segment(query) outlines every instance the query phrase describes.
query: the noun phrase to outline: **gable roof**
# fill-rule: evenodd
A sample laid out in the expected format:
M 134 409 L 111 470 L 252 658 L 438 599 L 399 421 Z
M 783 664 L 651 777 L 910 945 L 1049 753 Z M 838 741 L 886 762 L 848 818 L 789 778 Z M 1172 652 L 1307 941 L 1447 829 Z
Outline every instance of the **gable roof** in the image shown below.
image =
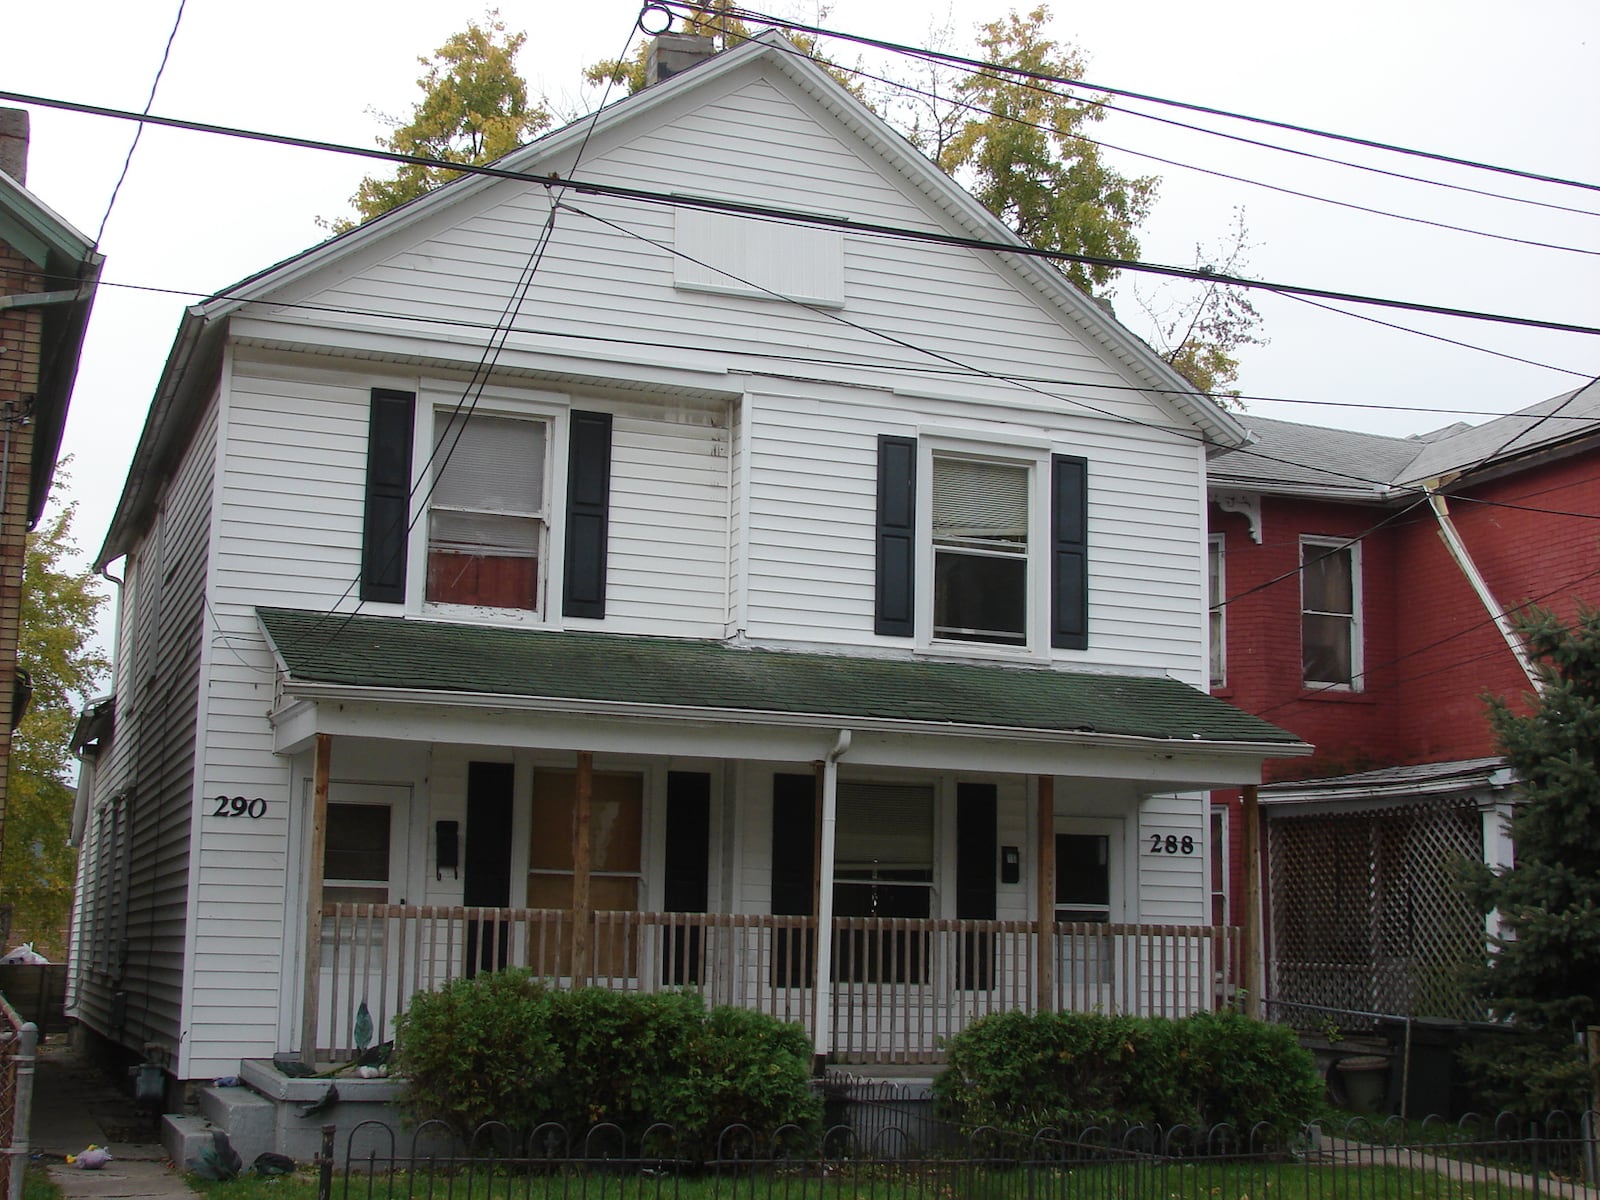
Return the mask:
M 1409 437 L 1364 433 L 1257 417 L 1247 418 L 1256 439 L 1250 447 L 1222 452 L 1208 463 L 1208 482 L 1213 489 L 1239 488 L 1270 493 L 1378 501 L 1420 491 L 1423 483 L 1451 476 L 1506 469 L 1531 455 L 1577 451 L 1600 441 L 1600 380 L 1476 426 L 1458 423 L 1432 433 Z
M 42 516 L 58 457 L 69 403 L 103 262 L 93 243 L 8 174 L 0 170 L 0 238 L 49 277 L 47 294 L 31 296 L 0 296 L 0 308 L 21 304 L 39 306 L 42 320 L 42 342 L 32 418 L 34 423 L 33 459 L 30 468 L 27 523 L 31 529 Z
M 582 193 L 582 181 L 551 179 L 547 167 L 592 139 L 637 120 L 734 72 L 757 64 L 787 77 L 885 163 L 896 178 L 922 194 L 962 235 L 1004 246 L 1023 246 L 1014 233 L 781 34 L 772 30 L 525 145 L 491 165 L 495 172 L 510 172 L 532 184 L 569 186 Z M 193 414 L 206 399 L 204 382 L 215 361 L 226 318 L 249 304 L 270 299 L 277 291 L 500 183 L 501 175 L 467 174 L 362 225 L 248 277 L 185 312 L 158 386 L 120 504 L 97 560 L 100 566 L 126 552 L 147 519 L 162 480 L 171 468 Z M 1241 446 L 1248 436 L 1239 420 L 1191 386 L 1144 343 L 1046 261 L 995 251 L 1034 296 L 1053 308 L 1097 351 L 1123 368 L 1214 445 Z
M 259 618 L 287 675 L 285 688 L 307 683 L 557 702 L 566 711 L 606 705 L 651 706 L 748 719 L 764 714 L 853 722 L 884 721 L 941 729 L 959 727 L 1177 742 L 1190 749 L 1246 744 L 1265 754 L 1295 754 L 1308 750 L 1297 736 L 1178 681 L 1166 677 L 1096 674 L 994 665 L 795 652 L 732 646 L 718 641 L 531 629 L 261 608 Z

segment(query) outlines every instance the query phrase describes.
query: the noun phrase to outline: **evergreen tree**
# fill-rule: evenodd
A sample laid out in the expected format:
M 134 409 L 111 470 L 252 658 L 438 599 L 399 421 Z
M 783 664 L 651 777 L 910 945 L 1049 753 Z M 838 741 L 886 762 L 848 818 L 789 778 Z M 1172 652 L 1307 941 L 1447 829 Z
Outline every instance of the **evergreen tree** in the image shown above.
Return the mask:
M 1501 928 L 1472 984 L 1495 1015 L 1513 1022 L 1532 1039 L 1524 1044 L 1489 1044 L 1471 1056 L 1490 1094 L 1502 1103 L 1528 1111 L 1586 1107 L 1586 1075 L 1576 1042 L 1587 1025 L 1600 1023 L 1600 802 L 1600 610 L 1582 608 L 1569 624 L 1547 610 L 1533 610 L 1520 623 L 1520 635 L 1539 663 L 1543 689 L 1529 709 L 1491 698 L 1488 713 L 1502 754 L 1520 782 L 1521 799 L 1509 824 L 1515 847 L 1515 865 L 1496 872 L 1476 863 L 1469 867 L 1465 886 L 1483 913 L 1498 912 Z

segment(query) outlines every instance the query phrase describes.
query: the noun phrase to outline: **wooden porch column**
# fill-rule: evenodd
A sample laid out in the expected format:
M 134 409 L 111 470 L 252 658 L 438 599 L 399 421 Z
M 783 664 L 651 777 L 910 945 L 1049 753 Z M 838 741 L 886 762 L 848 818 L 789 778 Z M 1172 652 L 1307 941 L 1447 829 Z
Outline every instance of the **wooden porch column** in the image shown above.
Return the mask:
M 591 817 L 593 778 L 593 753 L 580 751 L 577 755 L 573 826 L 573 873 L 571 965 L 573 985 L 579 986 L 590 982 L 592 962 L 590 931 L 592 916 L 590 891 L 591 855 Z
M 1257 784 L 1242 787 L 1243 838 L 1242 842 L 1245 876 L 1245 906 L 1241 952 L 1247 1015 L 1259 1019 L 1262 1015 L 1262 899 L 1260 817 Z
M 1037 1010 L 1041 1012 L 1053 1011 L 1054 1005 L 1054 947 L 1053 934 L 1055 893 L 1054 776 L 1038 776 L 1036 813 L 1037 839 L 1036 885 L 1037 924 Z
M 313 774 L 313 801 L 309 855 L 306 873 L 306 933 L 304 961 L 301 1043 L 301 1061 L 309 1065 L 315 1065 L 318 1020 L 320 960 L 326 831 L 331 755 L 331 735 L 320 733 L 315 735 Z

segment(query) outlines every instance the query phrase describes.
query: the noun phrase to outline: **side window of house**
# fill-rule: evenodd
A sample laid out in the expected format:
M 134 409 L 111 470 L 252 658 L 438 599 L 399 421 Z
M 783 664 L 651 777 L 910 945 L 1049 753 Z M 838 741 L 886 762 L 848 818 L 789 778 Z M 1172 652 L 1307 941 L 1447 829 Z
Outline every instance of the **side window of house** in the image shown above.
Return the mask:
M 390 887 L 391 807 L 383 804 L 328 803 L 326 816 L 324 862 L 324 902 L 329 903 L 388 903 Z
M 1051 647 L 1076 649 L 1087 648 L 1087 472 L 1084 458 L 1051 455 L 1046 479 L 1042 456 L 1012 458 L 939 449 L 925 460 L 931 475 L 927 508 L 920 512 L 916 503 L 917 439 L 885 436 L 879 439 L 878 517 L 875 631 L 883 636 L 918 637 L 917 596 L 923 596 L 930 626 L 919 633 L 927 640 L 1025 648 L 1033 643 L 1043 606 Z M 1038 544 L 1035 504 L 1044 504 L 1048 518 L 1047 546 Z
M 442 410 L 435 420 L 434 481 L 430 502 L 426 599 L 430 602 L 539 612 L 547 518 L 547 425 L 540 420 L 485 415 L 453 420 Z
M 1220 687 L 1226 685 L 1226 626 L 1224 540 L 1220 534 L 1208 539 L 1208 571 L 1207 576 L 1209 619 L 1210 687 Z
M 1303 679 L 1306 685 L 1358 689 L 1362 670 L 1359 607 L 1360 584 L 1358 546 L 1330 540 L 1303 539 L 1301 545 L 1302 637 Z

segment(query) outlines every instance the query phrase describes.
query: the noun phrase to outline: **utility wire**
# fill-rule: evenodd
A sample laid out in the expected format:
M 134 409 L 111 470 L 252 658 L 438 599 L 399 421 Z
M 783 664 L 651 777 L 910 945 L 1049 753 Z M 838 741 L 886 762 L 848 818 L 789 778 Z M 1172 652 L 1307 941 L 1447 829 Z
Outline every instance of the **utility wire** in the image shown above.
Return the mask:
M 1518 237 L 1346 201 L 1139 150 L 1099 139 L 1077 130 L 1065 131 L 1054 125 L 1035 121 L 948 96 L 941 96 L 910 84 L 855 67 L 829 63 L 828 67 L 959 109 L 1023 127 L 1068 137 L 1093 146 L 1172 167 L 1343 209 L 1514 244 L 1600 257 L 1599 250 Z M 1062 98 L 1059 92 L 1032 84 L 1018 84 L 1045 95 Z M 811 57 L 797 47 L 779 47 L 784 52 L 799 58 Z M 1108 110 L 1138 116 L 1151 116 L 1137 111 L 1107 106 Z M 1584 215 L 1600 216 L 1591 210 L 1562 209 Z M 1292 153 L 1302 153 L 1285 147 L 1271 147 L 1269 143 L 1251 142 Z M 1064 97 L 1092 107 L 1094 100 Z M 1396 176 L 1425 183 L 1436 182 L 1409 176 Z M 1516 200 L 1493 193 L 1478 193 L 1502 199 Z M 1361 164 L 1341 163 L 1359 169 Z
M 1239 402 L 1353 409 L 1378 412 L 1427 414 L 1493 420 L 1519 415 L 1520 409 L 1503 412 L 1441 406 L 1387 404 L 1246 393 L 1202 392 L 1192 388 L 1172 388 L 1006 372 L 990 372 L 984 377 L 1011 382 L 1026 382 L 1045 386 L 1155 395 L 1205 397 L 1220 403 Z M 391 320 L 465 330 L 484 330 L 492 327 L 485 322 L 417 313 L 397 314 L 389 311 L 307 302 L 273 301 L 274 309 Z M 539 336 L 566 341 L 635 346 L 669 350 L 694 350 L 704 348 L 695 343 L 563 331 L 546 328 Z M 970 378 L 979 373 L 973 368 L 943 364 L 917 364 L 875 359 L 850 364 L 925 378 Z M 226 289 L 220 292 L 103 280 L 100 287 L 211 301 L 250 299 Z M 841 361 L 834 355 L 804 355 L 746 348 L 744 355 L 783 364 L 839 366 Z M 1579 415 L 1553 415 L 1551 419 L 1586 424 L 1594 419 Z M 1531 361 L 1530 364 L 1588 379 L 1592 375 Z
M 1056 262 L 1066 262 L 1297 295 L 1518 326 L 1600 336 L 1600 327 L 1415 302 L 1231 275 L 1202 268 L 1184 268 L 1133 260 L 1042 249 L 1023 244 L 899 227 L 761 205 L 677 194 L 575 179 L 552 179 L 500 167 L 449 162 L 432 158 L 172 118 L 150 116 L 104 107 L 0 90 L 0 99 L 88 114 L 150 123 L 192 131 L 450 170 L 455 172 L 538 184 L 547 188 L 677 208 L 681 207 L 835 229 L 860 235 L 1001 253 Z
M 1366 314 L 1354 312 L 1299 295 L 1287 295 L 1291 299 L 1325 311 L 1416 336 L 1485 354 L 1505 360 L 1542 368 L 1586 379 L 1592 377 L 1592 372 L 1561 367 L 1472 343 L 1388 321 Z
M 133 156 L 141 139 L 144 127 L 142 121 L 138 126 L 128 149 L 118 178 L 113 188 L 94 240 L 94 249 L 98 249 L 122 186 L 128 174 Z M 143 115 L 148 116 L 170 56 L 171 49 L 183 18 L 186 0 L 179 0 L 178 8 L 144 106 Z
M 1354 145 L 1540 182 L 1600 192 L 1600 183 L 1585 182 L 1457 157 L 1209 106 L 1083 80 L 1074 80 L 1026 69 L 802 23 L 746 9 L 732 7 L 724 11 L 732 19 L 803 32 L 970 70 L 1075 87 L 1168 107 L 1274 128 Z M 692 0 L 651 0 L 646 8 L 694 12 Z

